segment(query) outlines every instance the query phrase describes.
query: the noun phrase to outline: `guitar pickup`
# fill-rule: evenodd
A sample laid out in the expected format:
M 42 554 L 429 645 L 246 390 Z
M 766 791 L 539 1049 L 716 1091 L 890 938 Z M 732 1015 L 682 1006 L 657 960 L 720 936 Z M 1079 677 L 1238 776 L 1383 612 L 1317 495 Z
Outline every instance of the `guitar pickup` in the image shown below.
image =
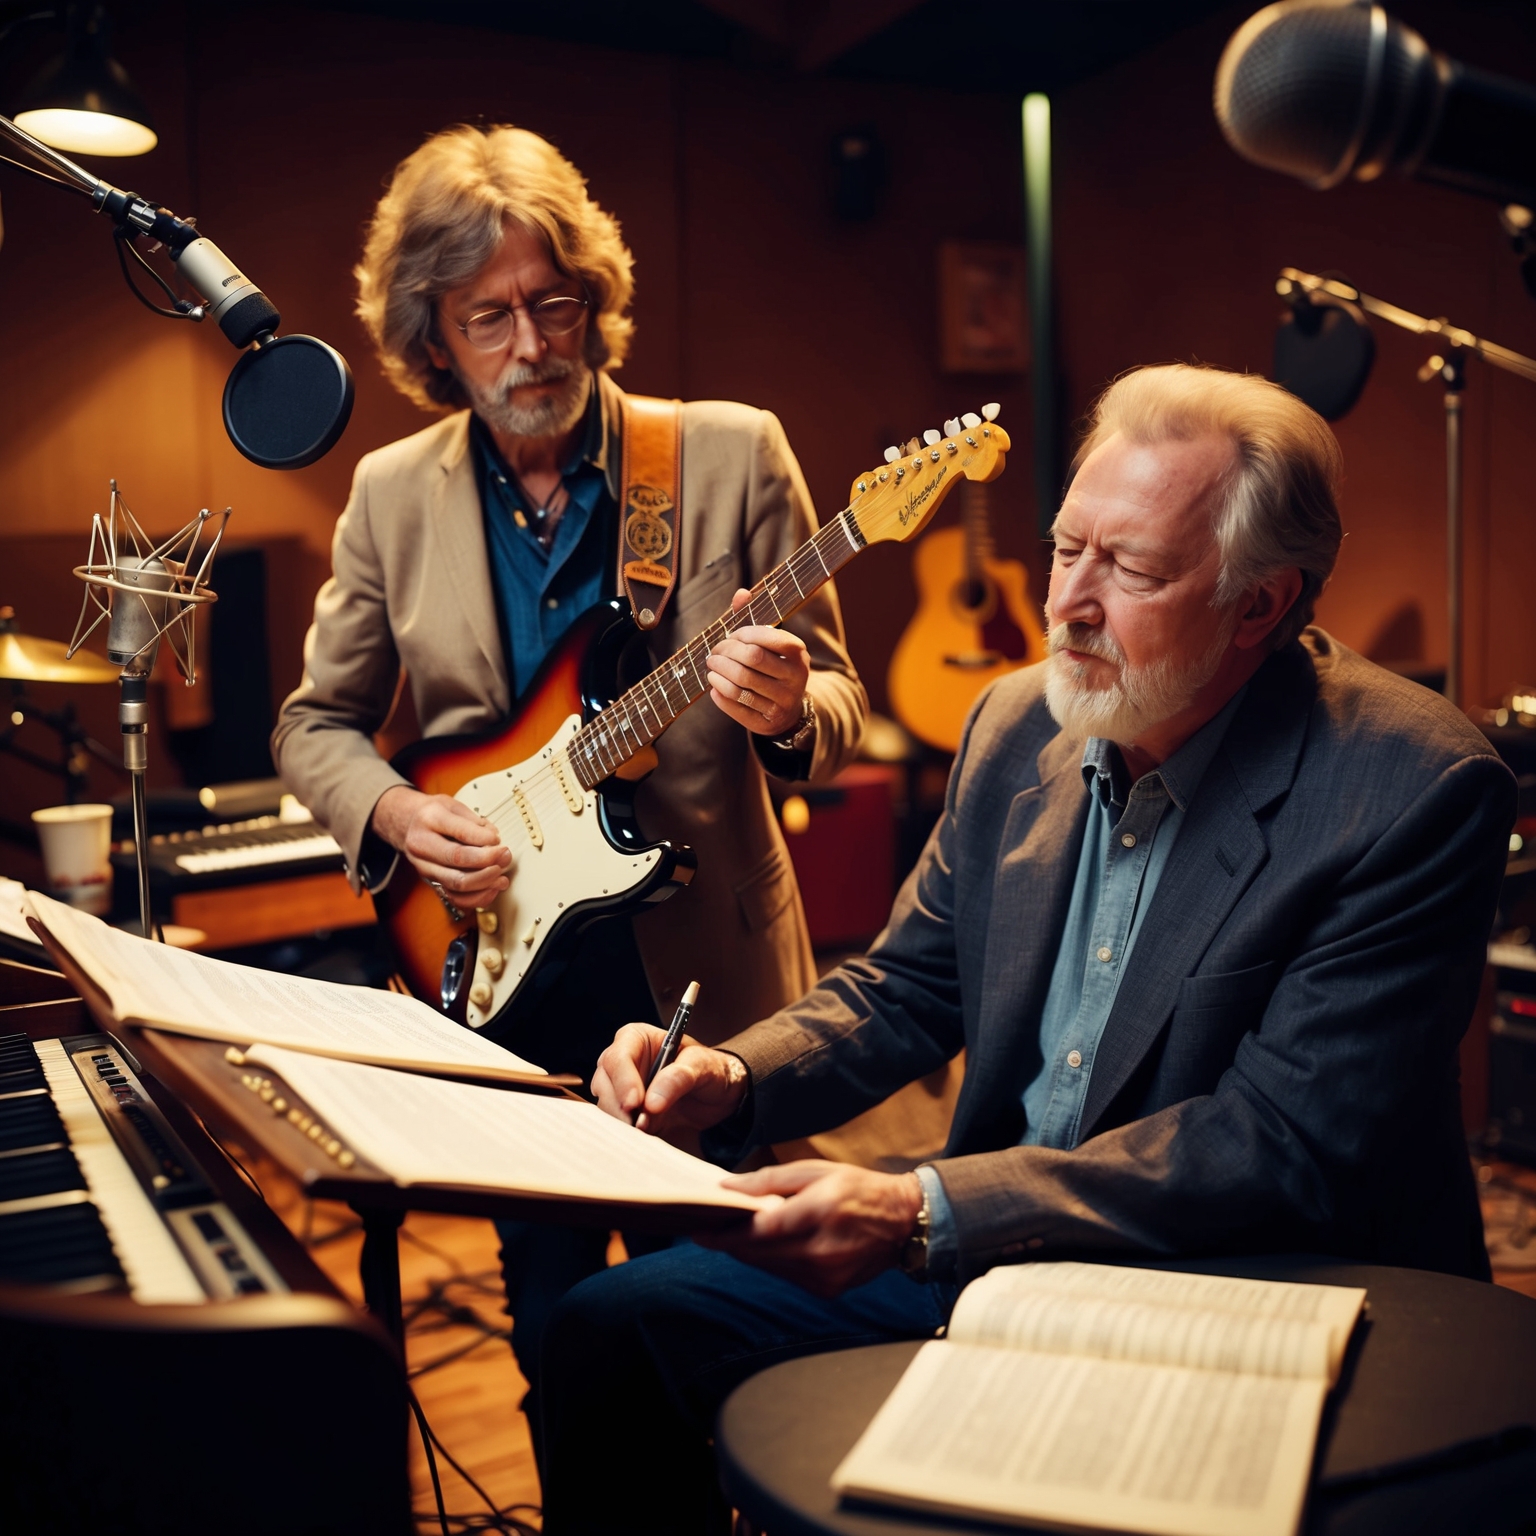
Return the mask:
M 524 824 L 529 840 L 535 848 L 542 849 L 544 840 L 541 828 L 521 784 L 513 787 L 511 798 Z
M 568 761 L 563 752 L 557 752 L 550 758 L 550 767 L 563 795 L 569 809 L 573 815 L 580 815 L 584 808 L 584 801 L 581 795 L 573 788 L 567 775 Z

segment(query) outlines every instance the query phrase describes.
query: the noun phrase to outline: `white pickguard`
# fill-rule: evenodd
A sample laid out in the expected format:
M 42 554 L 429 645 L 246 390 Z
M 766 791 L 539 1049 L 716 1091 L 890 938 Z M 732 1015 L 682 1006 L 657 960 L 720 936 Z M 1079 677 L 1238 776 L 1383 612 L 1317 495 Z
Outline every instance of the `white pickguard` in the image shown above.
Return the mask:
M 601 830 L 597 793 L 583 790 L 566 757 L 566 746 L 581 724 L 578 716 L 572 714 L 538 754 L 513 767 L 475 778 L 458 790 L 456 798 L 495 824 L 514 859 L 509 889 L 479 915 L 480 937 L 467 1014 L 469 1026 L 480 1029 L 499 1013 L 530 969 L 562 913 L 582 902 L 618 896 L 642 883 L 661 857 L 657 850 L 630 855 L 616 850 Z

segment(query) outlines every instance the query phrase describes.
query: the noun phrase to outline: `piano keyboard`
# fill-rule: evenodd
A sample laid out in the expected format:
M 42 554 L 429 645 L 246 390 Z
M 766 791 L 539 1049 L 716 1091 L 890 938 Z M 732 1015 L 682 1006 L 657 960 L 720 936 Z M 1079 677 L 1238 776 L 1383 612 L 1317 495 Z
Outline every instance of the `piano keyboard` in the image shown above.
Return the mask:
M 310 820 L 288 821 L 269 815 L 244 821 L 205 826 L 202 830 L 153 835 L 150 839 L 148 857 L 152 882 L 163 894 L 236 885 L 278 877 L 296 877 L 342 870 L 346 864 L 339 844 Z M 118 845 L 113 854 L 114 865 L 130 873 L 135 864 L 131 841 Z
M 141 1303 L 192 1303 L 288 1289 L 234 1216 L 215 1195 L 202 1171 L 142 1088 L 127 1052 L 108 1035 L 31 1042 L 23 1035 L 0 1036 L 0 1280 L 80 1291 L 126 1288 Z
M 340 857 L 340 845 L 328 834 L 313 833 L 300 837 L 290 837 L 275 841 L 255 841 L 201 851 L 178 853 L 173 861 L 178 868 L 193 874 L 242 869 L 261 865 L 282 864 L 313 858 Z

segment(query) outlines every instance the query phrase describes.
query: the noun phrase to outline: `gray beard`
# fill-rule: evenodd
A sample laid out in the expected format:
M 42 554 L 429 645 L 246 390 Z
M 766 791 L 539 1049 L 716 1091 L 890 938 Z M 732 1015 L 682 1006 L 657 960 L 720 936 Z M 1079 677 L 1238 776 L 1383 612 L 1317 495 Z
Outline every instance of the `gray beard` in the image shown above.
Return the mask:
M 535 366 L 511 362 L 493 384 L 487 386 L 459 377 L 475 413 L 496 433 L 514 437 L 544 438 L 560 436 L 576 425 L 586 409 L 592 381 L 591 371 L 582 359 L 547 359 Z M 525 406 L 514 403 L 510 391 L 517 386 L 542 382 L 559 382 L 560 388 L 536 404 Z
M 1213 676 L 1231 640 L 1232 626 L 1226 625 L 1206 653 L 1181 664 L 1166 656 L 1146 666 L 1131 667 L 1108 635 L 1084 634 L 1079 627 L 1065 624 L 1052 627 L 1049 633 L 1050 656 L 1045 701 L 1054 719 L 1070 734 L 1099 737 L 1121 746 L 1134 745 L 1148 730 L 1180 713 Z M 1089 687 L 1081 670 L 1059 653 L 1071 633 L 1071 647 L 1119 665 L 1120 673 L 1108 687 Z

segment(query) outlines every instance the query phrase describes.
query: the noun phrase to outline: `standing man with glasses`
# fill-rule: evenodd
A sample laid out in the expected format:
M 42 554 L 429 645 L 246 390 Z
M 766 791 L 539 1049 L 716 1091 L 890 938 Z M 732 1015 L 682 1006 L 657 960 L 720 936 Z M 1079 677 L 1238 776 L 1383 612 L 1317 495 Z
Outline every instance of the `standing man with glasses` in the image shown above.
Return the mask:
M 632 261 L 615 220 L 589 197 L 581 174 L 546 141 L 525 129 L 457 126 L 437 134 L 399 165 L 375 213 L 358 270 L 359 309 L 392 383 L 423 409 L 447 413 L 430 428 L 364 456 L 334 538 L 334 575 L 318 595 L 301 684 L 285 703 L 272 743 L 282 778 L 344 847 L 353 888 L 379 890 L 402 857 L 462 909 L 486 907 L 507 887 L 511 857 L 495 826 L 449 796 L 419 793 L 382 759 L 373 741 L 400 696 L 428 737 L 488 730 L 507 717 L 571 622 L 617 589 L 624 396 L 611 378 L 631 340 Z M 659 768 L 638 791 L 635 810 L 647 835 L 694 847 L 699 867 L 691 884 L 639 917 L 613 919 L 586 931 L 566 959 L 542 966 L 498 1039 L 548 1069 L 591 1075 L 599 1052 L 624 1022 L 668 1018 L 691 978 L 703 983 L 695 1033 L 719 1040 L 799 996 L 816 980 L 803 910 L 764 778 L 829 780 L 857 750 L 868 702 L 845 648 L 837 599 L 829 584 L 780 628 L 744 627 L 720 643 L 709 660 L 710 699 L 683 715 L 658 743 Z M 653 665 L 705 628 L 816 530 L 811 498 L 778 420 L 768 412 L 722 401 L 682 407 L 681 522 L 673 598 L 647 640 Z M 515 1353 L 535 1390 L 543 1317 L 571 1284 L 604 1266 L 607 1234 L 521 1223 L 500 1223 Z

